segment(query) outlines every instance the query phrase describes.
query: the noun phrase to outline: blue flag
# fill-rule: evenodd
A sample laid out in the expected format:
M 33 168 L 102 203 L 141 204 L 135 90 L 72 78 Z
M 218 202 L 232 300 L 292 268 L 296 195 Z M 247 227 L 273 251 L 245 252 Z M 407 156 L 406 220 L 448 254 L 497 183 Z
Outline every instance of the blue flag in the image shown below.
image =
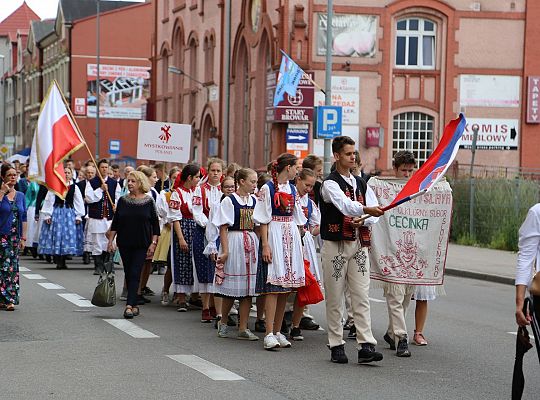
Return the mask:
M 283 55 L 276 85 L 273 106 L 275 107 L 283 100 L 285 92 L 292 96 L 296 96 L 297 88 L 304 72 L 286 53 L 281 50 Z

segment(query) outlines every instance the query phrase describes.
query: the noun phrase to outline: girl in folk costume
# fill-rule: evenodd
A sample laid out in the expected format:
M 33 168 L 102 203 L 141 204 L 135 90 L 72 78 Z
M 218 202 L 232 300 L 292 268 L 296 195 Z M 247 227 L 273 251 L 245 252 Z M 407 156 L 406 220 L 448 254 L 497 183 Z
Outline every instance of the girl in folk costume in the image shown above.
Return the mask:
M 85 214 L 85 210 L 83 198 L 79 188 L 76 184 L 71 184 L 68 190 L 64 200 L 49 191 L 46 196 L 42 206 L 41 213 L 45 222 L 42 227 L 39 242 L 39 250 L 40 254 L 52 255 L 55 260 L 57 269 L 67 269 L 66 262 L 67 255 L 81 256 L 83 251 L 83 238 L 82 219 Z M 72 170 L 66 166 L 65 170 L 66 182 L 72 182 Z
M 197 224 L 194 230 L 193 237 L 193 257 L 203 305 L 201 322 L 208 323 L 212 321 L 217 315 L 216 307 L 213 303 L 213 282 L 215 270 L 215 262 L 204 254 L 205 246 L 205 232 L 209 219 L 211 209 L 219 206 L 222 194 L 221 189 L 221 182 L 225 165 L 223 161 L 217 158 L 210 158 L 207 163 L 208 173 L 204 183 L 199 184 L 195 189 L 193 197 L 193 209 L 194 219 Z
M 229 313 L 236 298 L 240 299 L 240 315 L 238 339 L 254 341 L 259 339 L 247 327 L 251 302 L 251 297 L 255 295 L 258 247 L 258 239 L 254 231 L 253 212 L 257 201 L 253 194 L 257 184 L 257 173 L 249 168 L 243 168 L 236 172 L 236 180 L 237 191 L 224 199 L 213 221 L 215 225 L 220 226 L 220 233 L 221 249 L 217 264 L 221 271 L 216 271 L 214 283 L 215 294 L 222 297 L 222 321 L 218 323 L 218 337 L 229 338 L 227 322 Z
M 170 256 L 171 234 L 172 224 L 168 221 L 169 203 L 172 193 L 172 184 L 171 187 L 161 191 L 156 202 L 156 208 L 160 223 L 161 233 L 154 255 L 153 262 L 159 265 L 159 274 L 164 276 L 164 280 L 161 295 L 161 304 L 165 306 L 169 305 L 169 290 L 172 283 L 171 262 Z M 172 167 L 169 172 L 169 182 L 175 182 L 180 172 L 179 167 Z
M 184 167 L 182 171 L 175 181 L 174 188 L 169 204 L 169 212 L 168 219 L 173 225 L 173 229 L 171 247 L 171 259 L 172 275 L 174 286 L 175 297 L 178 304 L 177 312 L 187 312 L 186 293 L 192 292 L 194 288 L 194 269 L 192 253 L 192 246 L 193 234 L 196 224 L 193 217 L 193 197 L 194 191 L 200 179 L 200 167 L 196 164 L 189 164 Z
M 319 284 L 322 285 L 322 276 L 319 269 L 318 255 L 316 250 L 315 239 L 320 233 L 320 222 L 321 216 L 318 208 L 313 200 L 309 196 L 312 191 L 316 181 L 316 175 L 312 169 L 304 168 L 299 173 L 296 179 L 296 186 L 298 193 L 299 201 L 307 221 L 304 227 L 303 243 L 304 257 L 310 263 L 310 270 Z M 300 324 L 304 311 L 304 307 L 300 307 L 295 298 L 292 320 L 292 328 L 290 334 L 291 339 L 297 341 L 304 340 L 300 328 Z
M 288 294 L 295 289 L 305 285 L 305 276 L 300 229 L 302 230 L 307 221 L 300 205 L 296 188 L 289 181 L 295 178 L 297 171 L 296 167 L 297 157 L 286 153 L 279 156 L 272 166 L 272 175 L 273 179 L 261 188 L 258 201 L 255 208 L 254 215 L 255 222 L 261 224 L 261 238 L 263 261 L 267 263 L 262 265 L 257 278 L 257 293 L 266 294 L 266 335 L 264 341 L 264 348 L 269 350 L 279 347 L 290 347 L 291 344 L 280 331 L 283 319 Z

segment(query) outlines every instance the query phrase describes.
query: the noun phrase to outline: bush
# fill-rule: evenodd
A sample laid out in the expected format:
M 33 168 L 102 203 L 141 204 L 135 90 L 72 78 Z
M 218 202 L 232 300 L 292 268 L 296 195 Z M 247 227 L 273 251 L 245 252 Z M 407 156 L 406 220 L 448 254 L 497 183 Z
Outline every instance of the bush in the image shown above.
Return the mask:
M 474 208 L 473 212 L 474 230 L 472 238 L 469 231 L 470 211 L 470 192 L 471 184 L 468 178 L 448 180 L 452 186 L 454 199 L 451 235 L 451 240 L 460 244 L 484 246 L 496 249 L 517 251 L 518 245 L 518 231 L 530 207 L 539 201 L 540 195 L 540 187 L 538 182 L 521 179 L 475 179 L 474 184 Z

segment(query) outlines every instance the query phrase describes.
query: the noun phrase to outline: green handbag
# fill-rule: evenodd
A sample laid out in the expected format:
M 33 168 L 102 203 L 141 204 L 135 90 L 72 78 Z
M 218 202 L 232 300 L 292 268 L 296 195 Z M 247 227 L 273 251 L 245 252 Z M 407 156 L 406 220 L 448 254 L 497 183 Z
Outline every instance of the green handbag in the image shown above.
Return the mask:
M 94 292 L 91 302 L 94 305 L 100 307 L 113 307 L 116 303 L 116 292 L 115 281 L 113 272 L 106 272 L 101 274 Z

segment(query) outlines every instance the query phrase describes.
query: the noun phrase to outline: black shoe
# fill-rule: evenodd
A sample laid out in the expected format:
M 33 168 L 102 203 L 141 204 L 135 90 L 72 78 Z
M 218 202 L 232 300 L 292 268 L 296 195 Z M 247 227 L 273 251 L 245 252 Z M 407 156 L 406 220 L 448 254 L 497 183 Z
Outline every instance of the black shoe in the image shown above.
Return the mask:
M 193 300 L 190 299 L 188 302 L 190 307 L 201 308 L 201 310 L 203 306 L 202 301 L 201 299 L 197 299 Z
M 221 320 L 222 317 L 221 316 L 217 316 L 214 320 L 214 328 L 217 329 L 218 329 L 218 324 Z
M 350 330 L 351 327 L 354 326 L 354 321 L 352 319 L 348 319 L 345 323 L 343 329 L 346 330 Z
M 147 287 L 147 286 L 142 289 L 142 294 L 148 296 L 154 296 L 155 294 L 156 293 L 149 288 L 150 287 Z
M 299 325 L 300 329 L 307 330 L 317 330 L 320 328 L 319 324 L 315 323 L 312 318 L 304 317 L 301 320 Z
M 139 305 L 143 305 L 151 302 L 151 300 L 146 298 L 142 295 L 138 295 L 137 298 L 137 304 Z
M 395 343 L 394 339 L 393 341 L 392 339 L 388 333 L 386 333 L 383 338 L 389 345 L 391 350 L 396 350 Z
M 255 325 L 255 332 L 260 332 L 265 333 L 266 331 L 266 325 L 265 320 L 256 320 Z
M 27 256 L 28 254 L 28 249 L 29 248 L 25 247 L 22 253 L 22 256 Z
M 290 339 L 294 341 L 303 341 L 304 339 L 304 338 L 301 332 L 300 328 L 293 327 L 290 332 Z
M 37 252 L 37 248 L 35 247 L 31 247 L 31 254 L 34 259 L 36 259 L 38 255 Z
M 406 334 L 405 336 L 399 339 L 397 347 L 396 356 L 399 357 L 409 357 L 412 355 L 411 354 L 408 348 L 408 340 Z
M 51 255 L 45 255 L 45 259 L 47 263 L 52 263 L 52 259 Z
M 347 336 L 347 338 L 352 340 L 356 340 L 357 336 L 356 328 L 355 325 L 352 325 Z
M 38 256 L 39 260 L 43 261 L 44 259 L 44 255 L 43 254 L 39 254 L 39 258 Z
M 363 343 L 360 350 L 358 350 L 358 363 L 367 363 L 375 361 L 380 361 L 383 359 L 383 355 L 375 350 L 375 345 L 368 343 Z
M 287 337 L 289 334 L 289 327 L 286 320 L 285 321 L 285 317 L 282 322 L 281 328 L 280 331 L 283 335 Z
M 342 364 L 344 364 L 348 363 L 348 359 L 345 353 L 344 346 L 345 345 L 340 345 L 331 348 L 331 362 Z

